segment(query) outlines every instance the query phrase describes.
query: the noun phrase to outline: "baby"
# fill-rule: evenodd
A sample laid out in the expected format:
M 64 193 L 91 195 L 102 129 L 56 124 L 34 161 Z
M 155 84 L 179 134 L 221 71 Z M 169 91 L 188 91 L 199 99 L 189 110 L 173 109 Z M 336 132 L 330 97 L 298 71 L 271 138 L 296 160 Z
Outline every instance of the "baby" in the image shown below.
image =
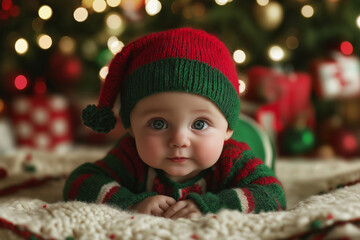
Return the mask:
M 281 184 L 272 170 L 254 155 L 246 143 L 233 140 L 232 136 L 236 124 L 239 119 L 240 102 L 239 97 L 239 84 L 235 67 L 229 52 L 223 43 L 215 37 L 203 31 L 189 28 L 182 28 L 150 34 L 132 42 L 114 57 L 109 67 L 109 72 L 101 91 L 98 105 L 89 105 L 83 112 L 83 120 L 84 124 L 99 132 L 108 132 L 113 128 L 116 122 L 112 109 L 118 93 L 120 93 L 120 115 L 123 125 L 129 131 L 103 159 L 94 163 L 86 163 L 72 172 L 67 181 L 64 190 L 65 201 L 74 200 L 109 204 L 120 208 L 172 219 L 197 217 L 207 213 L 215 213 L 222 209 L 234 209 L 246 213 L 257 213 L 263 211 L 273 211 L 285 209 L 285 197 Z

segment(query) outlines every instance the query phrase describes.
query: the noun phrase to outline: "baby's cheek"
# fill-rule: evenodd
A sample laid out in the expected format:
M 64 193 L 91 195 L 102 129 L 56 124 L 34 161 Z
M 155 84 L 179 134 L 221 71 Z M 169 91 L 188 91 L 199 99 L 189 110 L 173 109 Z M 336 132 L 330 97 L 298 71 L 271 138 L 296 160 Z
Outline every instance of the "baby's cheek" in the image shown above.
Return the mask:
M 200 143 L 197 149 L 198 161 L 199 165 L 200 164 L 205 168 L 207 168 L 211 166 L 216 163 L 220 156 L 223 148 L 223 142 L 217 141 L 219 140 L 212 140 L 204 141 L 201 145 Z
M 158 139 L 149 137 L 147 138 L 142 139 L 142 141 L 137 142 L 137 146 L 138 152 L 141 158 L 146 162 L 150 161 L 154 161 L 159 158 L 161 158 L 162 153 L 163 155 L 163 151 L 162 142 Z

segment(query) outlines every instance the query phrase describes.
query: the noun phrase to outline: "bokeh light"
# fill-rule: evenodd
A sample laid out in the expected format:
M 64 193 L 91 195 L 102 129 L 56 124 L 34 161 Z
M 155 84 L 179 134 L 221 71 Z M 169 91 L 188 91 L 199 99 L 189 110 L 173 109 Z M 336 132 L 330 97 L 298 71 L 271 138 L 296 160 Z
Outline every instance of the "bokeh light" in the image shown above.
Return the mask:
M 284 51 L 280 46 L 274 45 L 276 46 L 271 46 L 269 49 L 268 53 L 271 60 L 276 61 L 276 62 L 279 61 L 283 60 L 283 59 L 285 55 Z
M 122 50 L 123 46 L 124 48 L 124 43 L 118 40 L 118 38 L 114 36 L 112 36 L 108 39 L 107 44 L 109 49 L 114 55 Z
M 28 84 L 28 82 L 27 78 L 23 75 L 19 75 L 15 78 L 14 83 L 15 87 L 19 90 L 21 90 L 25 89 Z
M 15 5 L 13 5 L 10 10 L 10 15 L 13 17 L 17 17 L 20 13 L 20 7 Z
M 157 14 L 161 11 L 162 6 L 160 1 L 156 0 L 151 0 L 147 2 L 145 6 L 145 9 L 148 15 L 153 16 Z
M 3 0 L 2 3 L 2 9 L 6 11 L 9 11 L 11 9 L 12 5 L 12 1 L 10 0 Z
M 258 0 L 256 1 L 258 5 L 263 6 L 265 6 L 269 4 L 269 0 Z
M 82 0 L 81 3 L 81 5 L 85 8 L 92 8 L 93 0 Z
M 294 49 L 298 48 L 299 44 L 299 40 L 294 36 L 289 36 L 288 38 L 287 36 L 286 42 L 286 46 L 290 49 L 294 50 Z
M 351 55 L 353 52 L 353 46 L 349 41 L 345 41 L 341 43 L 340 47 L 340 51 L 345 55 Z
M 356 150 L 357 146 L 357 140 L 355 136 L 351 134 L 346 134 L 343 138 L 343 142 L 342 144 L 344 149 L 348 151 L 352 151 Z
M 238 80 L 239 82 L 239 92 L 240 94 L 245 92 L 246 88 L 246 84 L 245 81 L 244 81 L 240 79 Z
M 237 50 L 233 53 L 233 58 L 235 62 L 240 64 L 245 62 L 246 58 L 246 55 L 244 51 L 239 49 Z
M 28 50 L 28 42 L 23 38 L 18 39 L 15 43 L 15 49 L 17 53 L 21 55 L 26 53 Z
M 228 0 L 215 0 L 216 4 L 219 4 L 217 5 L 222 6 L 228 3 Z
M 88 17 L 88 13 L 87 9 L 83 7 L 80 7 L 75 10 L 73 15 L 74 19 L 78 22 L 84 22 Z
M 360 15 L 359 15 L 356 20 L 356 24 L 359 29 L 360 27 Z
M 37 42 L 40 48 L 45 49 L 49 49 L 52 45 L 52 40 L 50 36 L 45 34 L 41 34 L 37 39 Z
M 111 7 L 118 7 L 120 5 L 121 1 L 122 0 L 106 0 L 107 5 Z
M 106 77 L 108 73 L 108 68 L 109 67 L 105 66 L 101 68 L 99 72 L 99 76 L 102 81 L 105 80 Z
M 63 53 L 71 55 L 75 50 L 76 44 L 74 39 L 68 36 L 63 36 L 59 41 L 59 48 Z
M 305 143 L 307 145 L 312 145 L 314 142 L 315 141 L 314 136 L 310 131 L 306 131 L 308 132 L 303 133 L 302 138 L 301 136 L 303 143 Z
M 38 11 L 38 14 L 41 19 L 46 20 L 50 19 L 52 15 L 52 11 L 51 7 L 47 5 L 44 5 L 40 7 Z
M 122 24 L 122 20 L 119 14 L 116 13 L 113 13 L 109 14 L 106 18 L 106 25 L 111 29 L 116 29 L 120 28 Z
M 105 1 L 103 0 L 94 0 L 92 6 L 93 10 L 98 13 L 104 12 L 106 8 L 107 5 Z
M 312 6 L 310 5 L 304 5 L 301 9 L 301 14 L 306 18 L 311 18 L 314 14 L 314 10 Z

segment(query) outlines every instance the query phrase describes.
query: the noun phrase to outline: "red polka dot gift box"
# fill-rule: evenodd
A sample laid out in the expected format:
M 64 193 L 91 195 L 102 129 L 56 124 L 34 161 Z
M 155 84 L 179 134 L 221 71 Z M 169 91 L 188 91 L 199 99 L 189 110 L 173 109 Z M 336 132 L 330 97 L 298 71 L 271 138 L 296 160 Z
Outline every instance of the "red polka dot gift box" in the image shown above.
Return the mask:
M 70 107 L 67 100 L 63 97 L 58 95 L 46 96 L 48 95 L 35 95 L 33 96 L 23 96 L 15 99 L 12 105 L 12 120 L 14 128 L 15 136 L 18 147 L 28 147 L 41 150 L 49 150 L 59 152 L 63 152 L 69 150 L 72 145 L 73 138 L 73 134 Z

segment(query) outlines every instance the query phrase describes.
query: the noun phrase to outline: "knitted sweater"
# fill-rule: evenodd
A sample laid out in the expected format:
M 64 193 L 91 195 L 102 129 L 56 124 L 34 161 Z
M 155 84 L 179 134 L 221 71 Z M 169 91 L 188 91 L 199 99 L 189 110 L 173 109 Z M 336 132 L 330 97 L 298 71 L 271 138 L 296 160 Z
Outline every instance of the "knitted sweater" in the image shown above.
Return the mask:
M 162 170 L 151 168 L 142 161 L 137 153 L 134 139 L 130 136 L 126 136 L 101 160 L 94 163 L 85 163 L 73 171 L 66 182 L 63 194 L 66 201 L 74 200 L 109 204 L 125 209 L 147 198 L 158 194 L 170 196 L 177 200 L 192 199 L 198 206 L 203 213 L 215 213 L 223 208 L 234 209 L 247 213 L 253 212 L 281 210 L 285 208 L 286 203 L 283 188 L 272 170 L 265 165 L 260 159 L 256 158 L 245 143 L 241 143 L 231 139 L 225 142 L 221 156 L 215 165 L 203 171 L 193 178 L 183 183 L 177 183 L 168 178 Z

